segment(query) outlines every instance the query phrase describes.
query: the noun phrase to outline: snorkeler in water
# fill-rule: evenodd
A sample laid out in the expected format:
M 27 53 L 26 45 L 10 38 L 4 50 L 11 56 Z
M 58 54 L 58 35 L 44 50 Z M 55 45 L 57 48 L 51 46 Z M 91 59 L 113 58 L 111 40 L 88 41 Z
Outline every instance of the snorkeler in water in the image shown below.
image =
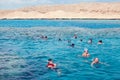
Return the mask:
M 89 57 L 91 55 L 88 53 L 88 49 L 85 49 L 83 54 L 81 55 L 84 57 Z

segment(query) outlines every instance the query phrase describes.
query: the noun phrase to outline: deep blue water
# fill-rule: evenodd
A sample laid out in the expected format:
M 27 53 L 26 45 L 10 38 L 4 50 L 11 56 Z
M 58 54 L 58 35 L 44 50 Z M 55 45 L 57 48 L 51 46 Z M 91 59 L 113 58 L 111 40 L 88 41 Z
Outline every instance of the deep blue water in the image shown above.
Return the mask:
M 37 26 L 45 27 L 43 26 L 48 27 L 76 27 L 91 28 L 119 28 L 120 26 L 120 20 L 0 20 L 0 27 L 39 27 Z
M 0 80 L 120 80 L 120 48 L 120 20 L 0 20 Z M 56 63 L 61 73 L 56 72 L 52 70 L 46 69 L 47 61 L 50 58 L 54 59 L 53 60 L 55 64 Z M 95 56 L 99 58 L 101 62 L 106 63 L 104 64 L 99 64 L 95 66 L 97 67 L 91 67 L 91 63 L 93 58 L 95 58 Z M 84 50 L 85 47 L 89 50 L 90 56 L 89 58 L 85 58 L 81 57 L 82 54 Z M 49 36 L 47 40 L 43 39 L 41 39 L 41 35 Z M 88 38 L 92 38 L 93 42 L 91 45 L 86 42 L 90 39 Z M 97 42 L 100 40 L 104 41 L 102 45 L 98 45 Z M 75 47 L 73 48 L 68 45 L 74 43 Z M 76 39 L 74 39 L 73 36 L 75 34 L 79 37 Z M 57 41 L 60 37 L 62 41 Z M 71 40 L 71 43 L 68 43 L 68 40 Z M 81 43 L 80 39 L 84 40 Z

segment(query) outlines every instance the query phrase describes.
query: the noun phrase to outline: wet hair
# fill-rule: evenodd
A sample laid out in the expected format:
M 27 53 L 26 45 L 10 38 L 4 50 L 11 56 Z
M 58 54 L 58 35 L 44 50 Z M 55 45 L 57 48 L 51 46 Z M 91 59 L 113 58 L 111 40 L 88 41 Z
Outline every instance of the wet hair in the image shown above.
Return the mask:
M 102 40 L 99 40 L 100 43 L 102 43 Z
M 71 47 L 74 47 L 76 45 L 73 43 L 72 42 Z
M 48 61 L 52 61 L 52 59 L 48 59 Z
M 99 57 L 98 59 L 97 57 L 92 60 L 94 61 L 96 60 L 97 58 L 99 62 Z
M 62 41 L 60 37 L 58 40 L 58 41 Z

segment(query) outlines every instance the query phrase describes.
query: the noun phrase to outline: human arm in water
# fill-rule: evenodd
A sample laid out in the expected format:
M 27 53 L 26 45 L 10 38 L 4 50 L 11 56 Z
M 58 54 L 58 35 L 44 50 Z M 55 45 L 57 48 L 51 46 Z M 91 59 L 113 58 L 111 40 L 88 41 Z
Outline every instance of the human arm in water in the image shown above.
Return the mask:
M 91 67 L 94 67 L 94 64 L 102 64 L 106 66 L 111 66 L 109 64 L 102 62 L 97 62 L 99 63 L 92 62 L 91 65 Z
M 103 64 L 107 66 L 111 66 L 109 64 L 102 62 L 98 62 L 101 64 Z
M 97 64 L 93 61 L 91 64 L 91 67 L 94 67 L 94 64 Z

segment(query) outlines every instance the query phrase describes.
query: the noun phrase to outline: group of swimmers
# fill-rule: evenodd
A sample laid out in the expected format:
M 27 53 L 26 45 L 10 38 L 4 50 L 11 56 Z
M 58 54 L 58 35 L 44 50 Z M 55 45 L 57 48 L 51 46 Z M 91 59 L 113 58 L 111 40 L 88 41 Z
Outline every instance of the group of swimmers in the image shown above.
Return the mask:
M 88 49 L 85 49 L 82 55 L 82 57 L 84 57 L 88 58 L 90 55 L 88 51 Z M 91 64 L 92 68 L 94 64 L 100 63 L 99 60 L 99 58 L 95 57 L 97 58 L 94 58 Z M 89 45 L 90 44 L 92 43 L 92 39 L 90 38 L 88 41 Z M 98 44 L 102 44 L 103 43 L 101 39 L 100 41 L 99 39 Z
M 48 59 L 47 68 L 52 69 L 57 69 L 56 66 L 55 62 L 54 64 L 52 60 L 53 59 Z M 94 58 L 91 64 L 92 67 L 95 63 L 96 64 L 99 63 L 99 59 L 98 58 Z M 87 55 L 83 53 L 82 56 L 87 56 L 88 58 L 89 54 L 87 54 Z
M 90 38 L 87 43 L 90 44 L 92 44 L 92 38 Z M 97 44 L 103 44 L 102 40 L 99 40 Z M 78 38 L 76 34 L 74 34 L 73 38 L 76 39 Z M 74 47 L 76 45 L 73 43 L 69 46 Z M 71 43 L 71 40 L 68 40 L 68 43 Z M 81 42 L 84 40 L 80 39 Z
M 82 57 L 83 57 L 87 58 L 91 55 L 89 54 L 87 49 L 85 49 L 82 55 Z M 99 63 L 99 58 L 95 57 L 97 58 L 94 58 L 91 64 L 92 68 L 94 66 L 92 65 Z
M 89 45 L 90 44 L 92 43 L 92 39 L 90 38 L 88 41 Z M 99 39 L 98 44 L 102 44 L 103 43 L 101 39 L 100 41 Z
M 48 62 L 47 67 L 50 69 L 56 69 L 56 65 L 57 64 L 53 63 L 52 59 L 48 59 Z M 82 55 L 82 57 L 88 58 L 90 55 L 88 51 L 88 49 L 85 49 Z M 95 64 L 100 63 L 99 58 L 96 57 L 96 59 L 95 57 L 91 63 L 91 67 L 92 66 Z M 89 45 L 90 44 L 92 43 L 92 39 L 90 38 L 88 41 Z M 74 34 L 73 38 L 76 39 L 78 38 L 76 34 Z M 100 41 L 99 39 L 98 44 L 102 44 L 103 43 L 101 39 Z M 73 43 L 69 46 L 74 47 L 76 45 Z M 48 38 L 44 36 L 44 37 L 42 35 L 43 40 L 45 38 L 46 39 Z M 58 40 L 58 41 L 62 41 L 60 37 Z M 71 40 L 68 40 L 68 43 L 71 43 Z M 82 39 L 79 40 L 82 41 Z
M 55 63 L 53 63 L 52 59 L 48 59 L 47 68 L 53 70 L 55 70 L 60 76 L 61 72 L 59 69 L 60 68 L 57 68 Z M 98 58 L 94 58 L 94 59 L 91 64 L 91 66 L 92 68 L 94 64 L 96 64 L 101 63 L 102 65 L 101 61 L 100 63 Z M 105 65 L 107 65 L 106 63 Z
M 47 36 L 43 36 L 42 34 L 41 39 L 43 39 L 47 40 L 49 38 Z

